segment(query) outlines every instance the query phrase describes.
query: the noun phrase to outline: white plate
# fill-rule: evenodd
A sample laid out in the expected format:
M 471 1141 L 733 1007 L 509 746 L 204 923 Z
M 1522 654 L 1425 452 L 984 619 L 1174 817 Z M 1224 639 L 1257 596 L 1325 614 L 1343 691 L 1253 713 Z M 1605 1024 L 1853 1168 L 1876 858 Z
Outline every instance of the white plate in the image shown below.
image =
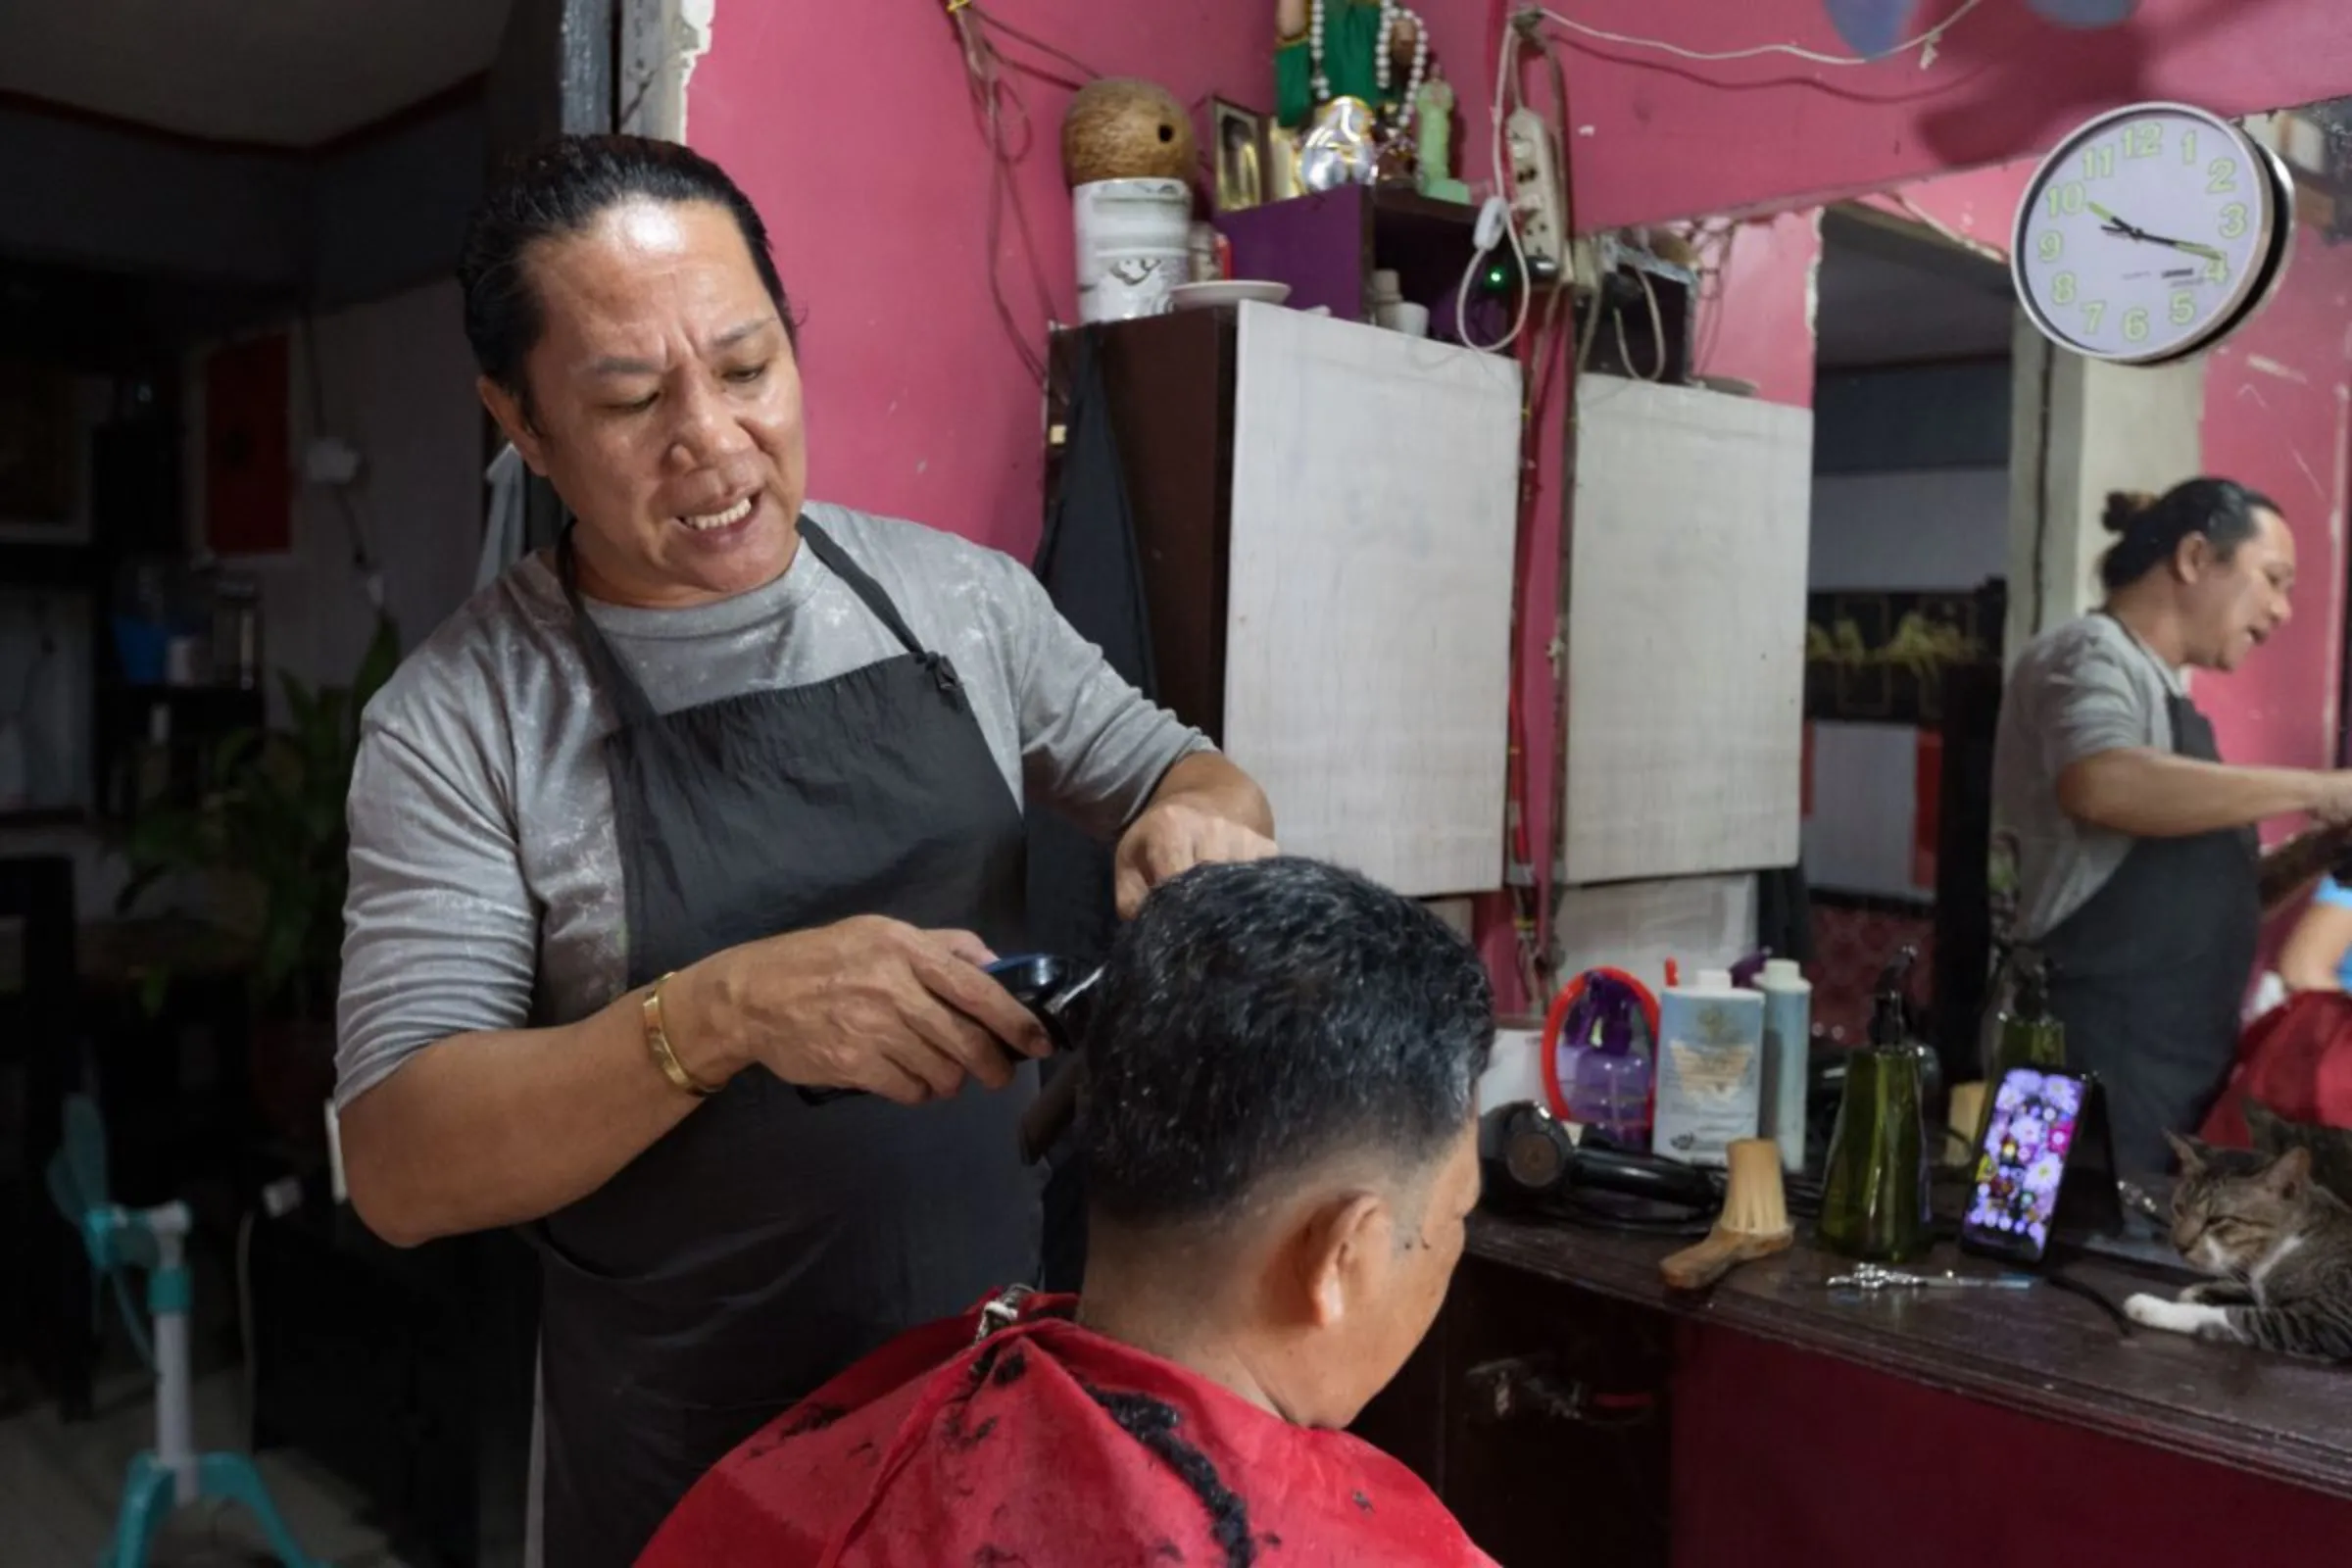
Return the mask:
M 1176 285 L 1169 290 L 1169 304 L 1171 311 L 1253 302 L 1281 305 L 1290 297 L 1291 285 L 1276 281 L 1252 280 L 1219 280 Z

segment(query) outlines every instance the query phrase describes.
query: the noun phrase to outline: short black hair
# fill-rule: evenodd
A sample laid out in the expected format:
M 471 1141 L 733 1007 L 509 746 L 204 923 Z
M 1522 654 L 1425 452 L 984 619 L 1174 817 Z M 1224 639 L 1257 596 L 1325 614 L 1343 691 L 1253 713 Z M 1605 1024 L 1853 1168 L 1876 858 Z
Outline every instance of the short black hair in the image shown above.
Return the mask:
M 1360 1151 L 1374 1151 L 1407 1176 L 1432 1165 L 1463 1131 L 1494 1045 L 1493 986 L 1476 953 L 1431 909 L 1356 874 L 1309 858 L 1286 858 L 1194 868 L 1156 889 L 1115 942 L 1085 1028 L 1090 1077 L 1079 1132 L 1090 1200 L 1100 1217 L 1135 1228 L 1220 1220 L 1268 1179 Z
M 609 209 L 632 199 L 718 205 L 732 216 L 789 337 L 798 331 L 773 257 L 766 226 L 747 195 L 716 164 L 681 144 L 637 135 L 573 135 L 557 137 L 515 156 L 493 182 L 471 217 L 456 271 L 463 295 L 465 327 L 480 372 L 530 408 L 524 364 L 545 328 L 541 307 L 522 263 L 536 241 L 580 233 Z
M 2283 510 L 2266 496 L 2230 479 L 2200 477 L 2181 482 L 2160 496 L 2143 492 L 2114 492 L 2108 495 L 2101 522 L 2120 538 L 2099 561 L 2101 584 L 2111 592 L 2130 586 L 2174 556 L 2182 540 L 2196 534 L 2209 539 L 2218 560 L 2226 563 L 2257 529 L 2256 512 L 2266 511 L 2284 519 Z

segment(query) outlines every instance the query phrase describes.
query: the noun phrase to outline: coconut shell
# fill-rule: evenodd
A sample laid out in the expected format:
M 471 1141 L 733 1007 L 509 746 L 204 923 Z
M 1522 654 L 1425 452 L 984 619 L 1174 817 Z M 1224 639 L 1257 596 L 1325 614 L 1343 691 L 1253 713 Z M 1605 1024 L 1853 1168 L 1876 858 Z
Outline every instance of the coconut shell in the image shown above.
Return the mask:
M 1090 83 L 1073 98 L 1062 127 L 1062 155 L 1066 179 L 1071 186 L 1124 178 L 1171 178 L 1189 180 L 1197 173 L 1198 150 L 1189 113 L 1175 97 L 1157 84 L 1135 78 L 1106 78 Z

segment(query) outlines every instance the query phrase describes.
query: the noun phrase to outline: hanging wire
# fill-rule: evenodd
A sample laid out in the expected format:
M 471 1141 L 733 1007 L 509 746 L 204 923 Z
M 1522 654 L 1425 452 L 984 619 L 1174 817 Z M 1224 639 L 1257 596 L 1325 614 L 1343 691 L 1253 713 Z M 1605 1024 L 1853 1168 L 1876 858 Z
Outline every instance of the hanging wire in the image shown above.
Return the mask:
M 1543 13 L 1553 24 L 1585 37 L 1621 46 L 1652 50 L 1683 60 L 1703 63 L 1728 63 L 1782 55 L 1825 67 L 1847 68 L 1871 66 L 1917 51 L 1922 69 L 1932 64 L 1945 35 L 1982 4 L 1984 0 L 1967 0 L 1939 23 L 1875 56 L 1833 55 L 1783 42 L 1718 52 L 1694 50 L 1664 41 L 1615 32 L 1585 24 L 1547 9 Z
M 1008 210 L 1027 267 L 1037 314 L 1050 331 L 1056 317 L 1034 236 L 1015 180 L 1015 170 L 1034 145 L 1034 123 L 1013 73 L 1075 91 L 1082 85 L 1002 54 L 993 34 L 999 34 L 1071 68 L 1091 81 L 1100 74 L 1076 57 L 1001 21 L 972 0 L 948 0 L 947 11 L 958 34 L 974 115 L 990 151 L 991 182 L 986 238 L 990 294 L 1001 325 L 1031 378 L 1044 388 L 1050 379 L 1047 360 L 1018 322 L 1003 277 L 1004 223 Z

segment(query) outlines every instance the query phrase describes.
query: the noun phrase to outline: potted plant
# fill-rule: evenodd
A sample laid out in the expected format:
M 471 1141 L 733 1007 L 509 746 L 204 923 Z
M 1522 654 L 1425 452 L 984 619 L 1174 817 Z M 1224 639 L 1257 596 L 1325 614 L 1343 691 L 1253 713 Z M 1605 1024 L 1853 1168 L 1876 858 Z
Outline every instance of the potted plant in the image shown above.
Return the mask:
M 311 687 L 282 669 L 277 672 L 291 721 L 284 727 L 241 731 L 220 740 L 210 760 L 204 794 L 191 806 L 159 805 L 140 811 L 120 848 L 131 873 L 117 907 L 126 913 L 163 878 L 192 879 L 205 885 L 214 916 L 250 956 L 252 1072 L 264 1113 L 278 1133 L 306 1146 L 319 1141 L 318 1102 L 331 1087 L 334 1014 L 348 875 L 346 810 L 363 710 L 399 662 L 398 637 L 391 617 L 378 613 L 375 631 L 349 686 Z M 142 975 L 142 994 L 150 1012 L 160 1009 L 172 976 L 160 968 Z

